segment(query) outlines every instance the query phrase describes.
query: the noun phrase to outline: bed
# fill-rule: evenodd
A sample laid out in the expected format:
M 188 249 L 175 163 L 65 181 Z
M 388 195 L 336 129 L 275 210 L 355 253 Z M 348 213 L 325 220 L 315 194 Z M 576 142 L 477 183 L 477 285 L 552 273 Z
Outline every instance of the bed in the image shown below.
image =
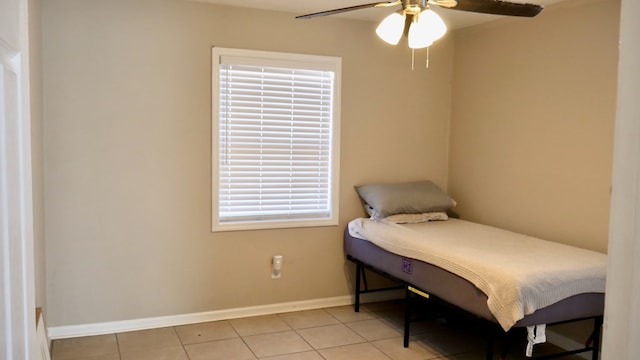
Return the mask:
M 554 324 L 593 318 L 593 331 L 585 347 L 544 358 L 557 357 L 575 353 L 591 351 L 594 360 L 598 357 L 600 331 L 604 309 L 604 292 L 606 269 L 606 255 L 591 251 L 551 242 L 496 228 L 449 217 L 447 213 L 456 203 L 429 180 L 411 183 L 364 185 L 356 188 L 370 217 L 352 220 L 344 233 L 345 251 L 348 259 L 356 263 L 356 312 L 359 306 L 361 293 L 370 291 L 367 286 L 361 289 L 361 281 L 367 268 L 398 280 L 407 293 L 404 345 L 408 346 L 411 310 L 408 299 L 412 293 L 437 298 L 496 326 L 501 332 L 508 333 L 517 328 L 526 328 L 528 335 L 527 357 L 532 355 L 533 345 L 545 341 L 545 326 Z M 494 357 L 490 340 L 487 352 L 487 359 Z

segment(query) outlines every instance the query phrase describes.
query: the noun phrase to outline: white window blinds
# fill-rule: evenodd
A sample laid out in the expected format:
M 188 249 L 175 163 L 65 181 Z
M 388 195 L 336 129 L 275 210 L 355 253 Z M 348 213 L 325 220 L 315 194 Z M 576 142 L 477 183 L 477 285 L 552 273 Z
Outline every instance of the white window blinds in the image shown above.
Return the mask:
M 335 70 L 314 69 L 312 64 L 281 61 L 268 61 L 258 58 L 226 57 L 222 55 L 218 70 L 218 142 L 217 181 L 217 224 L 256 222 L 286 222 L 315 219 L 331 219 L 336 208 L 334 204 L 334 143 Z

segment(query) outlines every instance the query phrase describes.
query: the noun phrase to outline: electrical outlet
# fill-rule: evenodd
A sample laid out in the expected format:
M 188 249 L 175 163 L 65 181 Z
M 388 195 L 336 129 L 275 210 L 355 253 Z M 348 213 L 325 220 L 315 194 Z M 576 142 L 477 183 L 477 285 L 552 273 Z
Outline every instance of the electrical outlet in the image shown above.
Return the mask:
M 277 279 L 281 277 L 282 268 L 283 260 L 283 256 L 281 255 L 274 255 L 272 259 L 272 271 L 271 275 L 272 279 Z

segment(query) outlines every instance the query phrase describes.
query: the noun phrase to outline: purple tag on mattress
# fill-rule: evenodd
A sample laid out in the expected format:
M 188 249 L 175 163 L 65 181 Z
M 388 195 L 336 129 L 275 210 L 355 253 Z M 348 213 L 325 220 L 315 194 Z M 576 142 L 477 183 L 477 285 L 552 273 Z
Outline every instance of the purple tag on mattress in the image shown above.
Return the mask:
M 412 261 L 409 259 L 403 258 L 402 261 L 402 271 L 409 274 L 412 274 L 413 270 Z

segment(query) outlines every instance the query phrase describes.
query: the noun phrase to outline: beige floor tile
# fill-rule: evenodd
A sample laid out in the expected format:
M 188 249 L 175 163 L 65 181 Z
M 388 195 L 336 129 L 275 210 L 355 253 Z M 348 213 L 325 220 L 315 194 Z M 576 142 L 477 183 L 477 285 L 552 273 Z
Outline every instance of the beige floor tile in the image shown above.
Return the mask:
M 121 333 L 116 334 L 121 353 L 128 352 L 151 349 L 159 349 L 168 347 L 179 346 L 181 345 L 180 341 L 174 328 L 170 327 L 153 329 Z
M 340 321 L 344 323 L 356 321 L 366 320 L 375 318 L 374 315 L 362 309 L 361 308 L 359 312 L 355 312 L 352 305 L 347 305 L 349 306 L 335 307 L 324 309 L 327 311 L 334 317 Z
M 128 352 L 123 352 L 120 360 L 189 360 L 185 351 L 182 346 L 177 346 L 175 347 L 168 347 L 157 349 L 151 349 L 139 350 Z
M 90 356 L 82 356 L 69 358 L 67 357 L 60 357 L 53 355 L 52 356 L 52 360 L 106 360 L 119 360 L 121 359 L 119 353 L 114 353 L 116 354 L 109 354 Z
M 364 310 L 370 312 L 383 312 L 393 310 L 404 310 L 404 300 L 394 300 L 392 301 L 384 301 L 380 302 L 362 303 L 360 306 L 361 310 Z
M 486 354 L 482 352 L 474 352 L 472 353 L 466 353 L 451 355 L 447 355 L 437 359 L 438 360 L 486 360 Z M 518 357 L 514 358 L 515 357 L 511 357 L 511 359 L 519 359 Z
M 486 348 L 486 341 L 479 337 L 472 336 L 468 334 L 462 334 L 443 328 L 442 331 L 436 332 L 430 332 L 413 336 L 412 339 L 431 351 L 440 353 L 444 355 L 449 355 L 460 354 L 478 351 L 484 351 Z
M 310 328 L 298 330 L 298 332 L 314 349 L 321 349 L 358 343 L 365 342 L 363 338 L 343 324 L 333 325 Z
M 113 358 L 118 359 L 118 345 L 115 334 L 104 335 L 54 340 L 52 348 L 52 355 L 56 360 L 95 359 L 109 359 Z
M 243 338 L 246 343 L 255 354 L 259 357 L 264 357 L 287 354 L 312 350 L 312 348 L 294 331 L 283 332 L 266 334 L 249 336 Z
M 377 311 L 373 311 L 372 314 L 377 318 L 383 318 L 400 326 L 404 325 L 404 318 L 405 316 L 403 308 L 397 308 L 395 309 L 390 309 Z
M 185 348 L 190 360 L 248 360 L 255 359 L 254 355 L 241 339 L 237 338 L 238 339 L 229 339 L 186 345 Z
M 279 316 L 274 314 L 275 315 L 270 315 L 251 317 L 229 320 L 230 323 L 240 336 L 245 336 L 269 333 L 286 331 L 291 329 Z
M 179 326 L 175 328 L 178 335 L 183 345 L 184 344 L 188 344 L 234 338 L 238 337 L 238 335 L 228 321 L 217 321 L 215 322 L 210 322 Z
M 416 335 L 421 334 L 429 332 L 437 332 L 442 330 L 442 325 L 436 320 L 423 320 L 421 321 L 415 321 L 410 324 L 410 335 Z M 399 323 L 398 328 L 402 330 L 404 325 Z
M 398 330 L 396 326 L 392 325 L 383 319 L 372 319 L 370 320 L 366 320 L 348 323 L 346 325 L 368 341 L 372 341 L 398 337 L 402 336 L 402 332 Z
M 402 336 L 397 338 L 393 338 L 371 342 L 373 345 L 384 353 L 393 360 L 423 360 L 439 358 L 443 355 L 422 346 L 418 343 L 411 341 L 408 348 L 404 348 Z
M 270 357 L 265 357 L 259 359 L 261 360 L 324 360 L 318 352 L 314 351 L 308 351 L 306 352 L 289 354 Z
M 533 356 L 537 356 L 541 357 L 569 350 L 577 349 L 578 348 L 567 349 L 563 349 L 551 343 L 547 342 L 542 344 L 535 345 L 533 351 Z M 513 351 L 509 354 L 508 358 L 516 358 L 519 356 L 523 356 L 525 352 L 526 345 L 523 340 L 522 347 L 514 346 Z M 589 352 L 567 356 L 562 357 L 563 360 L 581 360 L 586 358 L 590 359 L 592 354 Z M 518 356 L 512 356 L 517 354 Z
M 354 313 L 352 306 L 346 306 L 212 322 L 173 327 L 54 341 L 52 360 L 256 360 L 338 360 L 342 359 L 355 360 L 361 359 L 372 360 L 484 360 L 486 343 L 481 331 L 471 324 L 454 319 L 421 321 L 412 323 L 410 348 L 402 348 L 403 314 L 403 302 L 383 302 L 363 305 L 360 313 Z M 539 356 L 547 349 L 540 345 L 536 350 Z M 514 359 L 523 353 L 514 346 Z
M 359 344 L 336 347 L 322 350 L 319 350 L 320 354 L 327 360 L 390 360 L 386 355 L 369 343 L 365 343 L 363 344 Z
M 294 329 L 300 329 L 328 325 L 339 324 L 340 322 L 328 312 L 322 309 L 315 310 L 311 310 L 301 311 L 279 314 L 282 319 Z
M 377 318 L 385 318 L 401 325 L 404 321 L 405 312 L 404 307 L 404 301 L 386 301 L 384 302 L 368 303 L 361 305 L 361 309 L 370 313 Z M 416 312 L 415 308 L 413 312 Z

